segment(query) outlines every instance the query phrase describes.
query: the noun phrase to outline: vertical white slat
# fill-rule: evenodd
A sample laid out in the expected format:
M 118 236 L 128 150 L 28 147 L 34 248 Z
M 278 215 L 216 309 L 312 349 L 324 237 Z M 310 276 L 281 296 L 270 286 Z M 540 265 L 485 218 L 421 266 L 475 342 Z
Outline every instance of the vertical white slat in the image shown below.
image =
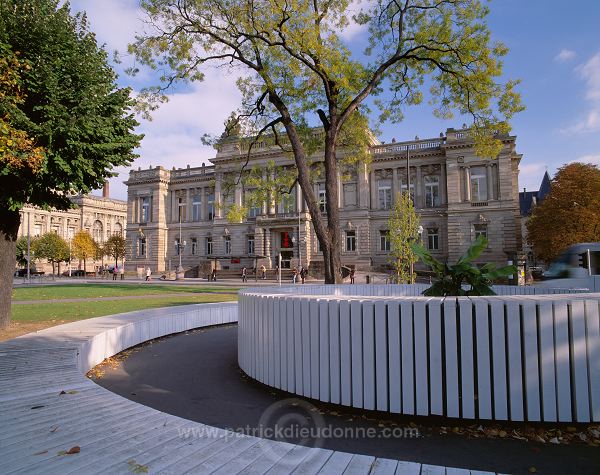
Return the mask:
M 275 308 L 276 302 L 274 296 L 269 296 L 268 301 L 269 307 L 268 322 L 268 347 L 267 345 L 268 353 L 268 381 L 270 386 L 275 386 L 275 347 L 278 343 L 278 339 L 276 340 L 274 332 Z
M 457 298 L 459 303 L 460 337 L 461 373 L 462 415 L 463 418 L 471 419 L 475 417 L 474 382 L 473 339 L 473 316 L 472 312 L 473 308 L 471 301 L 467 298 L 461 298 Z
M 523 407 L 524 401 L 524 394 L 522 381 L 523 375 L 521 348 L 521 327 L 520 310 L 517 301 L 505 301 L 508 349 L 508 375 L 510 392 L 509 396 L 510 420 L 517 421 L 524 421 L 524 411 Z
M 566 300 L 562 299 L 554 301 L 555 347 L 556 378 L 557 390 L 557 396 L 558 418 L 559 422 L 568 422 L 572 420 L 571 401 L 571 382 L 569 342 L 569 338 L 568 309 Z
M 295 369 L 294 367 L 295 375 L 295 394 L 302 394 L 304 388 L 303 381 L 303 359 L 302 336 L 302 323 L 303 325 L 302 316 L 302 299 L 298 297 L 294 297 L 294 355 Z
M 427 339 L 427 329 L 426 300 L 421 299 L 413 303 L 414 313 L 414 342 L 415 364 L 416 411 L 416 415 L 429 415 L 429 385 L 428 362 Z
M 287 391 L 292 392 L 296 392 L 296 378 L 295 374 L 296 368 L 295 354 L 296 338 L 295 334 L 296 332 L 296 320 L 294 311 L 296 298 L 292 296 L 286 296 L 287 303 L 286 307 L 287 323 Z
M 449 298 L 445 298 L 443 303 L 444 317 L 445 364 L 446 380 L 446 415 L 449 417 L 460 417 L 459 381 L 459 374 L 458 370 L 459 366 L 458 354 L 457 331 L 457 299 L 453 297 Z
M 311 344 L 310 323 L 311 319 L 310 315 L 313 309 L 313 301 L 316 305 L 314 298 L 308 299 L 304 298 L 301 302 L 302 326 L 302 369 L 303 373 L 302 380 L 302 390 L 301 394 L 309 398 L 311 393 L 310 387 L 311 381 Z M 317 311 L 319 307 L 315 305 Z
M 260 339 L 259 337 L 260 353 L 260 382 L 267 383 L 268 368 L 266 342 L 267 344 L 267 330 L 268 310 L 267 299 L 263 297 L 264 298 L 260 298 L 261 304 L 261 312 L 259 316 L 258 315 L 260 324 L 259 329 Z
M 524 355 L 525 359 L 525 374 L 527 421 L 541 421 L 541 414 L 539 374 L 539 361 L 537 313 L 535 304 L 532 300 L 527 300 L 522 303 Z
M 390 300 L 387 302 L 388 342 L 389 372 L 389 411 L 396 413 L 401 413 L 402 409 L 401 386 L 401 357 L 400 334 L 400 304 L 398 300 Z
M 402 414 L 415 414 L 414 387 L 414 354 L 413 343 L 413 309 L 411 301 L 401 301 L 401 308 L 400 322 L 401 326 L 401 340 L 402 386 Z
M 375 352 L 376 350 L 375 358 L 376 378 L 375 382 L 377 390 L 377 397 L 376 406 L 377 410 L 389 411 L 388 396 L 389 389 L 388 356 L 388 349 L 387 345 L 388 341 L 387 328 L 387 305 L 385 301 L 380 300 L 375 302 Z
M 255 298 L 253 307 L 254 307 L 253 315 L 252 332 L 252 339 L 251 344 L 253 348 L 252 350 L 253 356 L 252 360 L 253 360 L 252 376 L 256 378 L 258 377 L 259 367 L 259 351 L 260 349 L 257 344 L 259 337 L 259 316 L 261 312 L 261 303 L 259 298 Z
M 542 394 L 542 420 L 548 422 L 553 422 L 557 421 L 557 408 L 556 389 L 555 366 L 554 328 L 552 302 L 548 300 L 538 300 L 537 305 L 539 308 L 539 342 L 540 364 L 540 375 Z
M 339 301 L 329 301 L 329 341 L 324 343 L 329 347 L 329 369 L 330 403 L 339 404 L 341 400 L 341 392 L 340 381 L 341 377 L 340 366 L 340 305 Z M 325 372 L 321 372 L 321 375 L 325 376 Z
M 477 384 L 479 419 L 492 419 L 492 384 L 490 362 L 490 352 L 489 343 L 490 337 L 488 305 L 484 299 L 478 298 L 474 299 L 475 307 L 476 342 L 477 372 Z
M 351 365 L 352 397 L 352 406 L 362 408 L 364 403 L 363 398 L 363 352 L 362 343 L 363 339 L 362 318 L 362 313 L 363 301 L 353 300 L 350 302 L 351 338 Z
M 281 345 L 282 344 L 281 337 L 282 334 L 281 329 L 281 322 L 282 318 L 281 309 L 281 302 L 282 298 L 281 296 L 277 296 L 274 301 L 273 335 L 273 343 L 274 365 L 273 385 L 277 388 L 281 388 L 281 372 L 282 362 Z
M 319 383 L 318 381 L 319 392 L 317 398 L 325 402 L 331 402 L 332 383 L 331 379 L 330 362 L 330 331 L 329 333 L 331 309 L 334 313 L 338 309 L 334 307 L 336 303 L 334 300 L 324 299 L 319 300 L 319 343 Z M 338 367 L 338 395 L 339 393 L 339 365 Z M 338 344 L 338 354 L 339 352 L 339 342 Z M 339 356 L 338 358 L 338 366 L 339 364 Z
M 440 299 L 431 299 L 427 304 L 428 308 L 429 322 L 429 350 L 430 372 L 430 388 L 431 414 L 438 415 L 443 415 L 443 383 L 442 360 L 442 346 L 441 307 L 441 303 Z
M 287 314 L 287 296 L 281 296 L 279 300 L 279 313 L 278 318 L 280 326 L 280 331 L 279 335 L 280 341 L 279 350 L 281 359 L 280 363 L 279 388 L 285 390 L 287 387 L 287 380 L 288 364 L 287 360 L 288 354 L 288 344 L 287 339 L 288 335 L 287 322 L 288 321 Z
M 577 422 L 590 422 L 590 400 L 587 358 L 587 347 L 585 317 L 585 305 L 583 300 L 570 300 L 571 312 L 571 331 L 572 363 L 575 410 L 575 417 Z
M 375 409 L 376 405 L 375 349 L 375 333 L 374 306 L 372 301 L 367 301 L 362 304 L 363 317 L 362 320 L 363 324 L 362 328 L 363 340 L 363 408 L 371 410 Z
M 352 398 L 351 349 L 351 318 L 350 303 L 347 299 L 340 302 L 339 326 L 340 336 L 340 369 L 341 399 L 341 403 L 348 406 L 352 405 Z
M 591 411 L 591 417 L 593 422 L 600 422 L 600 317 L 599 304 L 598 300 L 590 300 L 585 301 L 587 339 L 588 351 L 588 361 L 590 377 Z
M 320 355 L 319 322 L 322 317 L 320 313 L 322 303 L 323 304 L 326 312 L 326 301 L 315 298 L 310 302 L 310 392 L 309 396 L 317 400 L 319 397 L 319 373 L 320 359 L 322 356 Z
M 494 384 L 493 390 L 494 398 L 494 420 L 508 420 L 508 387 L 506 374 L 506 336 L 505 327 L 504 306 L 502 300 L 495 299 L 490 302 L 491 312 L 492 356 L 492 360 Z

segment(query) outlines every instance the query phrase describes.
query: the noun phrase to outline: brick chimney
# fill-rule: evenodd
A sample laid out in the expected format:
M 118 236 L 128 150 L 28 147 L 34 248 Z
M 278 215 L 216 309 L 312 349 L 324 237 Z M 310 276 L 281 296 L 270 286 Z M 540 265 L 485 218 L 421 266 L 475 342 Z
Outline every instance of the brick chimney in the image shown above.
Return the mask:
M 103 188 L 102 197 L 108 199 L 109 197 L 109 183 L 110 182 L 106 181 L 103 186 Z

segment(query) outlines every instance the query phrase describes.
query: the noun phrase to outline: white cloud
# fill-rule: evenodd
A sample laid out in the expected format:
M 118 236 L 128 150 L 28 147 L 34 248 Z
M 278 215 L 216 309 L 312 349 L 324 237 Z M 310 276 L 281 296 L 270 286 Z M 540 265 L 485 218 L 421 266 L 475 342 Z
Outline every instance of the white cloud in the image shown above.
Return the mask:
M 519 165 L 519 187 L 521 192 L 525 188 L 530 191 L 534 191 L 538 190 L 543 178 L 544 173 L 547 169 L 547 165 L 544 163 L 528 163 Z
M 577 162 L 584 163 L 588 163 L 600 166 L 600 153 L 596 154 L 589 154 L 581 156 L 571 162 L 572 163 Z
M 554 60 L 558 62 L 566 62 L 571 60 L 576 57 L 576 52 L 572 50 L 566 49 L 561 49 L 561 51 L 555 56 Z
M 576 134 L 594 132 L 600 131 L 600 52 L 598 52 L 585 63 L 578 66 L 575 70 L 579 77 L 585 81 L 586 85 L 585 97 L 588 99 L 588 107 L 584 116 L 572 125 L 564 129 L 563 132 L 569 134 Z

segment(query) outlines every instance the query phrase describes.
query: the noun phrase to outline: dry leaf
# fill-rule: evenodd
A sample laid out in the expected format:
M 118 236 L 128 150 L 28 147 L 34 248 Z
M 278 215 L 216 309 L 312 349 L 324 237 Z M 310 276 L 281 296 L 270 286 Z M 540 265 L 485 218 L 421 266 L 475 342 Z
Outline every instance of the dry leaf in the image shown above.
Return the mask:
M 44 450 L 44 451 L 37 452 L 32 455 L 40 455 L 48 453 L 48 450 Z

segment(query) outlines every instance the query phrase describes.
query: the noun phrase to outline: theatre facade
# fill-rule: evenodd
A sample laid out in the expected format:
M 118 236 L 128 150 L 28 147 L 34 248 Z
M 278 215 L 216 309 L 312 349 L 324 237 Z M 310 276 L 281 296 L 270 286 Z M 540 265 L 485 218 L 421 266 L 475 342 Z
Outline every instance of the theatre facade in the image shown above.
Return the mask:
M 243 180 L 235 184 L 248 157 L 247 169 L 269 169 L 269 163 L 284 167 L 292 167 L 294 162 L 277 147 L 264 142 L 257 142 L 248 156 L 248 140 L 233 136 L 222 140 L 210 165 L 180 169 L 161 167 L 130 171 L 128 181 L 126 271 L 150 267 L 153 272 L 174 271 L 180 262 L 189 275 L 205 275 L 206 269 L 231 270 L 256 267 L 276 268 L 281 257 L 282 268 L 305 266 L 318 275 L 323 266 L 323 258 L 298 184 L 290 195 L 247 208 L 246 217 L 236 222 L 227 219 L 227 210 L 234 205 L 243 206 L 251 189 L 244 189 Z M 421 240 L 437 259 L 454 261 L 462 255 L 477 236 L 482 234 L 488 237 L 490 244 L 480 261 L 503 264 L 515 259 L 521 249 L 518 175 L 521 156 L 515 150 L 516 136 L 500 136 L 504 146 L 497 159 L 477 157 L 467 129 L 449 129 L 438 137 L 386 144 L 374 142 L 370 149 L 371 159 L 368 165 L 360 164 L 338 177 L 340 213 L 343 243 L 342 263 L 360 270 L 385 270 L 391 266 L 388 218 L 394 196 L 409 186 L 422 227 Z M 313 185 L 324 211 L 325 190 L 324 182 L 316 179 Z

